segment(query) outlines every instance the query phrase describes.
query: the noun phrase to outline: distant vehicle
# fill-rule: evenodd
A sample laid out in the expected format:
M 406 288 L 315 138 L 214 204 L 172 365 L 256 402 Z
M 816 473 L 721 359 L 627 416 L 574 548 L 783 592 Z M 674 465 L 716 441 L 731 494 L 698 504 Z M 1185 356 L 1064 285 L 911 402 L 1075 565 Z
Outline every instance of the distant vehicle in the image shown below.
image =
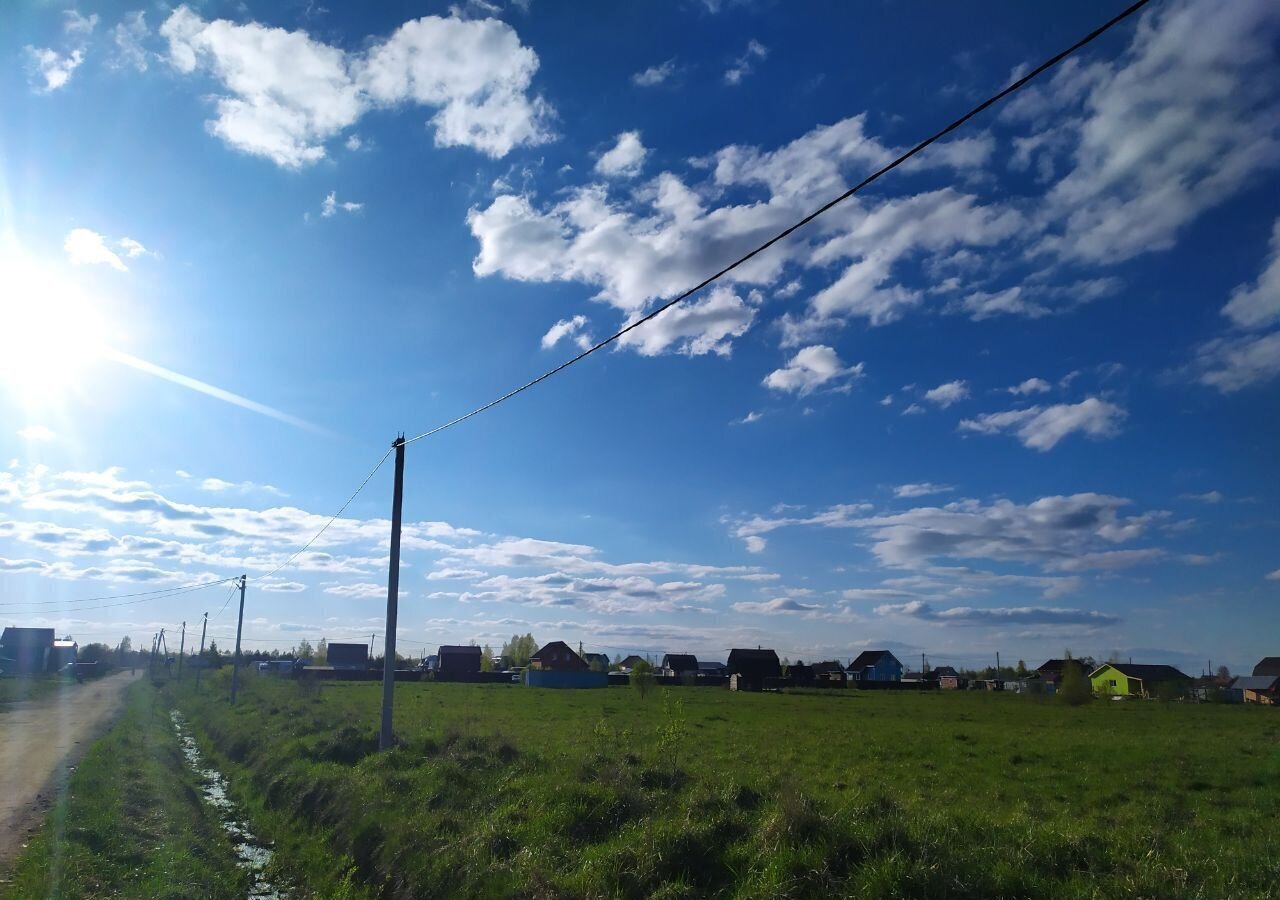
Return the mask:
M 257 664 L 258 671 L 265 672 L 269 672 L 271 669 L 271 663 L 266 661 L 262 661 Z

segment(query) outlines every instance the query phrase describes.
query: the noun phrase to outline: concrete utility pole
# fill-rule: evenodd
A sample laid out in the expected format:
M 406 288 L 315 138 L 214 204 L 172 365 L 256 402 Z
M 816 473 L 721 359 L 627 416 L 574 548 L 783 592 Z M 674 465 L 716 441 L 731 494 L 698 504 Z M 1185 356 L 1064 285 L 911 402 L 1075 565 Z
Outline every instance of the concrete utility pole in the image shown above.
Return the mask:
M 390 552 L 383 675 L 383 698 L 379 747 L 383 750 L 391 748 L 394 739 L 392 718 L 394 695 L 395 661 L 402 512 L 405 441 L 402 433 L 393 444 L 396 451 L 395 462 L 391 541 Z
M 181 627 L 180 644 L 180 651 L 178 661 L 178 681 L 181 682 L 183 670 L 183 661 L 185 649 L 185 631 L 186 623 L 184 620 Z
M 201 640 L 200 641 L 200 648 L 198 658 L 201 663 L 197 666 L 196 683 L 196 689 L 199 690 L 201 672 L 204 664 L 203 655 L 207 625 L 208 614 L 206 611 L 203 616 Z
M 247 575 L 242 575 L 240 581 L 240 593 L 239 612 L 236 641 L 234 656 L 230 695 L 230 702 L 233 706 L 236 702 L 238 687 L 238 674 L 241 658 L 241 642 Z

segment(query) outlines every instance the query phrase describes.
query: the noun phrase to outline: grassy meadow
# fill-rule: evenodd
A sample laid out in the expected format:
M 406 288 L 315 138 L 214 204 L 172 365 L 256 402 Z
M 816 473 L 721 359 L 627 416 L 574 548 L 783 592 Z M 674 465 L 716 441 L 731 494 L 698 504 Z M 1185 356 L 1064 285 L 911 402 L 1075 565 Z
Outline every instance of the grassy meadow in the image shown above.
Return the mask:
M 303 685 L 249 673 L 237 708 L 227 706 L 221 674 L 198 697 L 188 684 L 162 699 L 183 709 L 209 758 L 225 772 L 260 834 L 276 842 L 276 863 L 299 897 L 583 897 L 1256 898 L 1280 896 L 1280 859 L 1275 852 L 1276 821 L 1280 821 L 1280 715 L 1269 709 L 1150 702 L 1094 703 L 1077 709 L 1010 694 L 837 691 L 742 695 L 709 688 L 657 689 L 644 699 L 631 689 L 551 692 L 514 685 L 398 684 L 395 751 L 375 752 L 380 686 L 374 683 Z

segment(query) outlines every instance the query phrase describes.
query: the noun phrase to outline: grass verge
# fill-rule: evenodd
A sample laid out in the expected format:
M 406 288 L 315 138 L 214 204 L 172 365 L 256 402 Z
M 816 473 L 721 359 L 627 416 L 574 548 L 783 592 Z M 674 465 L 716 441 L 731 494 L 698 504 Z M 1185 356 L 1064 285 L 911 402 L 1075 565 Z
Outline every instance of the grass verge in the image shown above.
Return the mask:
M 318 897 L 735 898 L 779 897 L 922 898 L 1256 898 L 1280 896 L 1280 868 L 1270 836 L 1280 811 L 1280 719 L 1273 711 L 1175 704 L 1101 704 L 1071 709 L 1012 696 L 895 694 L 853 691 L 757 696 L 690 687 L 639 699 L 632 690 L 547 691 L 504 685 L 407 684 L 397 689 L 397 750 L 377 753 L 378 684 L 310 686 L 249 674 L 235 709 L 215 685 L 198 697 L 186 687 L 177 699 L 211 757 L 226 774 L 292 882 Z
M 94 744 L 67 782 L 47 820 L 18 861 L 7 883 L 0 884 L 0 899 L 9 900 L 115 898 L 200 898 L 242 900 L 250 881 L 235 865 L 235 857 L 226 835 L 203 806 L 192 775 L 185 766 L 168 714 L 169 703 L 150 685 L 140 681 L 128 687 L 124 712 L 112 730 Z

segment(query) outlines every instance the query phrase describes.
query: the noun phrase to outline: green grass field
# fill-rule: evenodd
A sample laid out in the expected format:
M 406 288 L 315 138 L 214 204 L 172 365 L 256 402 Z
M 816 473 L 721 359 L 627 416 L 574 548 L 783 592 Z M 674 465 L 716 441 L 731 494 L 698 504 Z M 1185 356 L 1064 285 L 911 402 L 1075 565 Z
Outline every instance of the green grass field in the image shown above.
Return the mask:
M 233 710 L 220 689 L 225 672 L 198 698 L 187 685 L 174 697 L 264 836 L 277 842 L 277 861 L 301 894 L 328 897 L 610 897 L 1255 898 L 1280 896 L 1280 858 L 1274 850 L 1280 818 L 1280 715 L 1271 709 L 1135 702 L 1066 707 L 1009 694 L 838 691 L 756 695 L 701 688 L 658 690 L 643 700 L 628 688 L 560 693 L 506 685 L 402 684 L 397 689 L 396 728 L 401 745 L 387 755 L 375 752 L 380 685 L 334 683 L 308 688 L 251 673 Z
M 167 713 L 168 705 L 150 685 L 140 682 L 129 687 L 125 709 L 116 727 L 90 749 L 67 783 L 49 817 L 13 870 L 0 885 L 0 898 L 7 900 L 37 900 L 41 898 L 209 898 L 213 900 L 244 900 L 250 879 L 236 867 L 230 843 L 201 801 L 183 764 Z

